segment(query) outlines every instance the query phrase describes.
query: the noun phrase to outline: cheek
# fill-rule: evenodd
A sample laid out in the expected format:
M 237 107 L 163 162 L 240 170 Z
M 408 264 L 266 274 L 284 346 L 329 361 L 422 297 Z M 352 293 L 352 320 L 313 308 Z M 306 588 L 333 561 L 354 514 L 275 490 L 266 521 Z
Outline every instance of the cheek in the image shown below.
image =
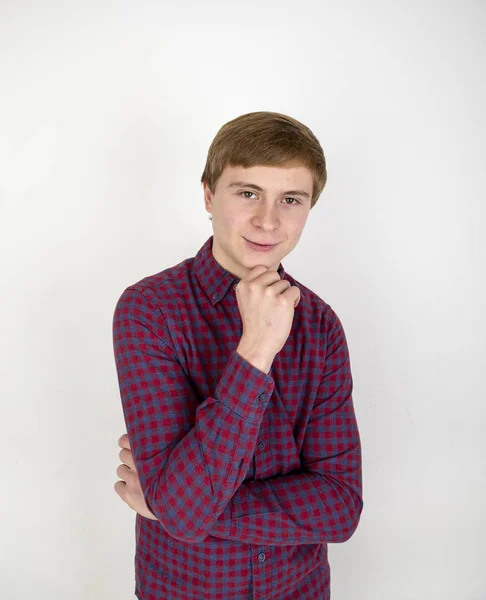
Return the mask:
M 242 216 L 241 211 L 240 213 L 236 212 L 231 212 L 224 215 L 224 220 L 226 225 L 230 228 L 236 228 L 241 224 L 244 222 L 244 218 Z
M 301 230 L 303 229 L 307 221 L 309 215 L 309 211 L 301 216 L 296 223 L 296 229 Z
M 300 220 L 295 220 L 288 224 L 286 228 L 289 238 L 293 239 L 295 243 L 299 240 L 304 228 L 306 221 L 305 219 L 298 219 Z

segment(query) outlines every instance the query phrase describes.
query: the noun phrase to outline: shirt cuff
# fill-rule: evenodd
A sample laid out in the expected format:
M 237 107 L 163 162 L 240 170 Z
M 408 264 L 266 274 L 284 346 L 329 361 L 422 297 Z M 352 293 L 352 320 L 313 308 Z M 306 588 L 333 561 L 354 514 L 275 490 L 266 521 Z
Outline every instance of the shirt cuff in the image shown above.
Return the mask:
M 242 418 L 250 421 L 259 420 L 266 407 L 275 387 L 275 383 L 273 377 L 265 373 L 250 363 L 234 350 L 217 385 L 214 398 L 219 400 Z

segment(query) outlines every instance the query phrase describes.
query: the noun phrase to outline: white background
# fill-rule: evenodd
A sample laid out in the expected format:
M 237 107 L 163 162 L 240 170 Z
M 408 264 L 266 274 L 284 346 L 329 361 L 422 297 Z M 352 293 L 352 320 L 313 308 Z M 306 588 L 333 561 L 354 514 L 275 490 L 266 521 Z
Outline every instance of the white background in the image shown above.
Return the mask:
M 481 600 L 486 598 L 485 444 L 485 248 L 483 240 L 485 209 L 486 4 L 481 1 L 355 1 L 135 2 L 0 2 L 1 367 L 1 599 L 134 599 L 134 513 L 115 494 L 119 436 L 125 431 L 112 348 L 111 328 L 114 305 L 126 286 L 194 255 L 213 231 L 204 206 L 200 180 L 210 142 L 224 122 L 255 109 L 287 113 L 308 125 L 320 140 L 328 163 L 329 182 L 309 218 L 298 248 L 282 261 L 287 271 L 330 303 L 344 324 L 351 356 L 355 405 L 363 447 L 364 508 L 358 530 L 346 544 L 329 545 L 333 600 Z

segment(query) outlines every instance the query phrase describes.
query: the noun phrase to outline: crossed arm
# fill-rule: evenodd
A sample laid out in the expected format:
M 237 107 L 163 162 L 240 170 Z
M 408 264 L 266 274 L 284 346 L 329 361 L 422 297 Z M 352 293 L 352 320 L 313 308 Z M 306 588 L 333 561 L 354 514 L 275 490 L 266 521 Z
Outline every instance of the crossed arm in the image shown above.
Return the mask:
M 128 435 L 120 437 L 122 465 L 116 471 L 124 481 L 117 482 L 114 489 L 135 510 L 148 518 L 156 519 L 174 537 L 191 542 L 201 541 L 208 535 L 250 543 L 293 544 L 347 541 L 356 529 L 363 506 L 361 485 L 361 446 L 352 400 L 352 382 L 346 341 L 340 321 L 332 311 L 328 323 L 326 364 L 302 450 L 303 472 L 264 480 L 243 481 L 258 437 L 259 425 L 264 408 L 255 396 L 270 383 L 271 377 L 252 366 L 236 354 L 232 354 L 214 396 L 200 403 L 170 348 L 170 341 L 163 316 L 150 291 L 128 288 L 117 303 L 114 319 L 114 348 L 123 406 Z

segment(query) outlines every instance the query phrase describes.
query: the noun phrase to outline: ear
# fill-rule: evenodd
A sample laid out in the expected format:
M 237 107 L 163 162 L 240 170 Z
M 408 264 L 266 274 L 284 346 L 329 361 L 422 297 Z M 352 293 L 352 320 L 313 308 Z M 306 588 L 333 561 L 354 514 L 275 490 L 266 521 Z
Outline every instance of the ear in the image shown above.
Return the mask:
M 203 188 L 204 200 L 206 209 L 209 213 L 212 209 L 212 203 L 213 195 L 206 182 L 203 182 Z

